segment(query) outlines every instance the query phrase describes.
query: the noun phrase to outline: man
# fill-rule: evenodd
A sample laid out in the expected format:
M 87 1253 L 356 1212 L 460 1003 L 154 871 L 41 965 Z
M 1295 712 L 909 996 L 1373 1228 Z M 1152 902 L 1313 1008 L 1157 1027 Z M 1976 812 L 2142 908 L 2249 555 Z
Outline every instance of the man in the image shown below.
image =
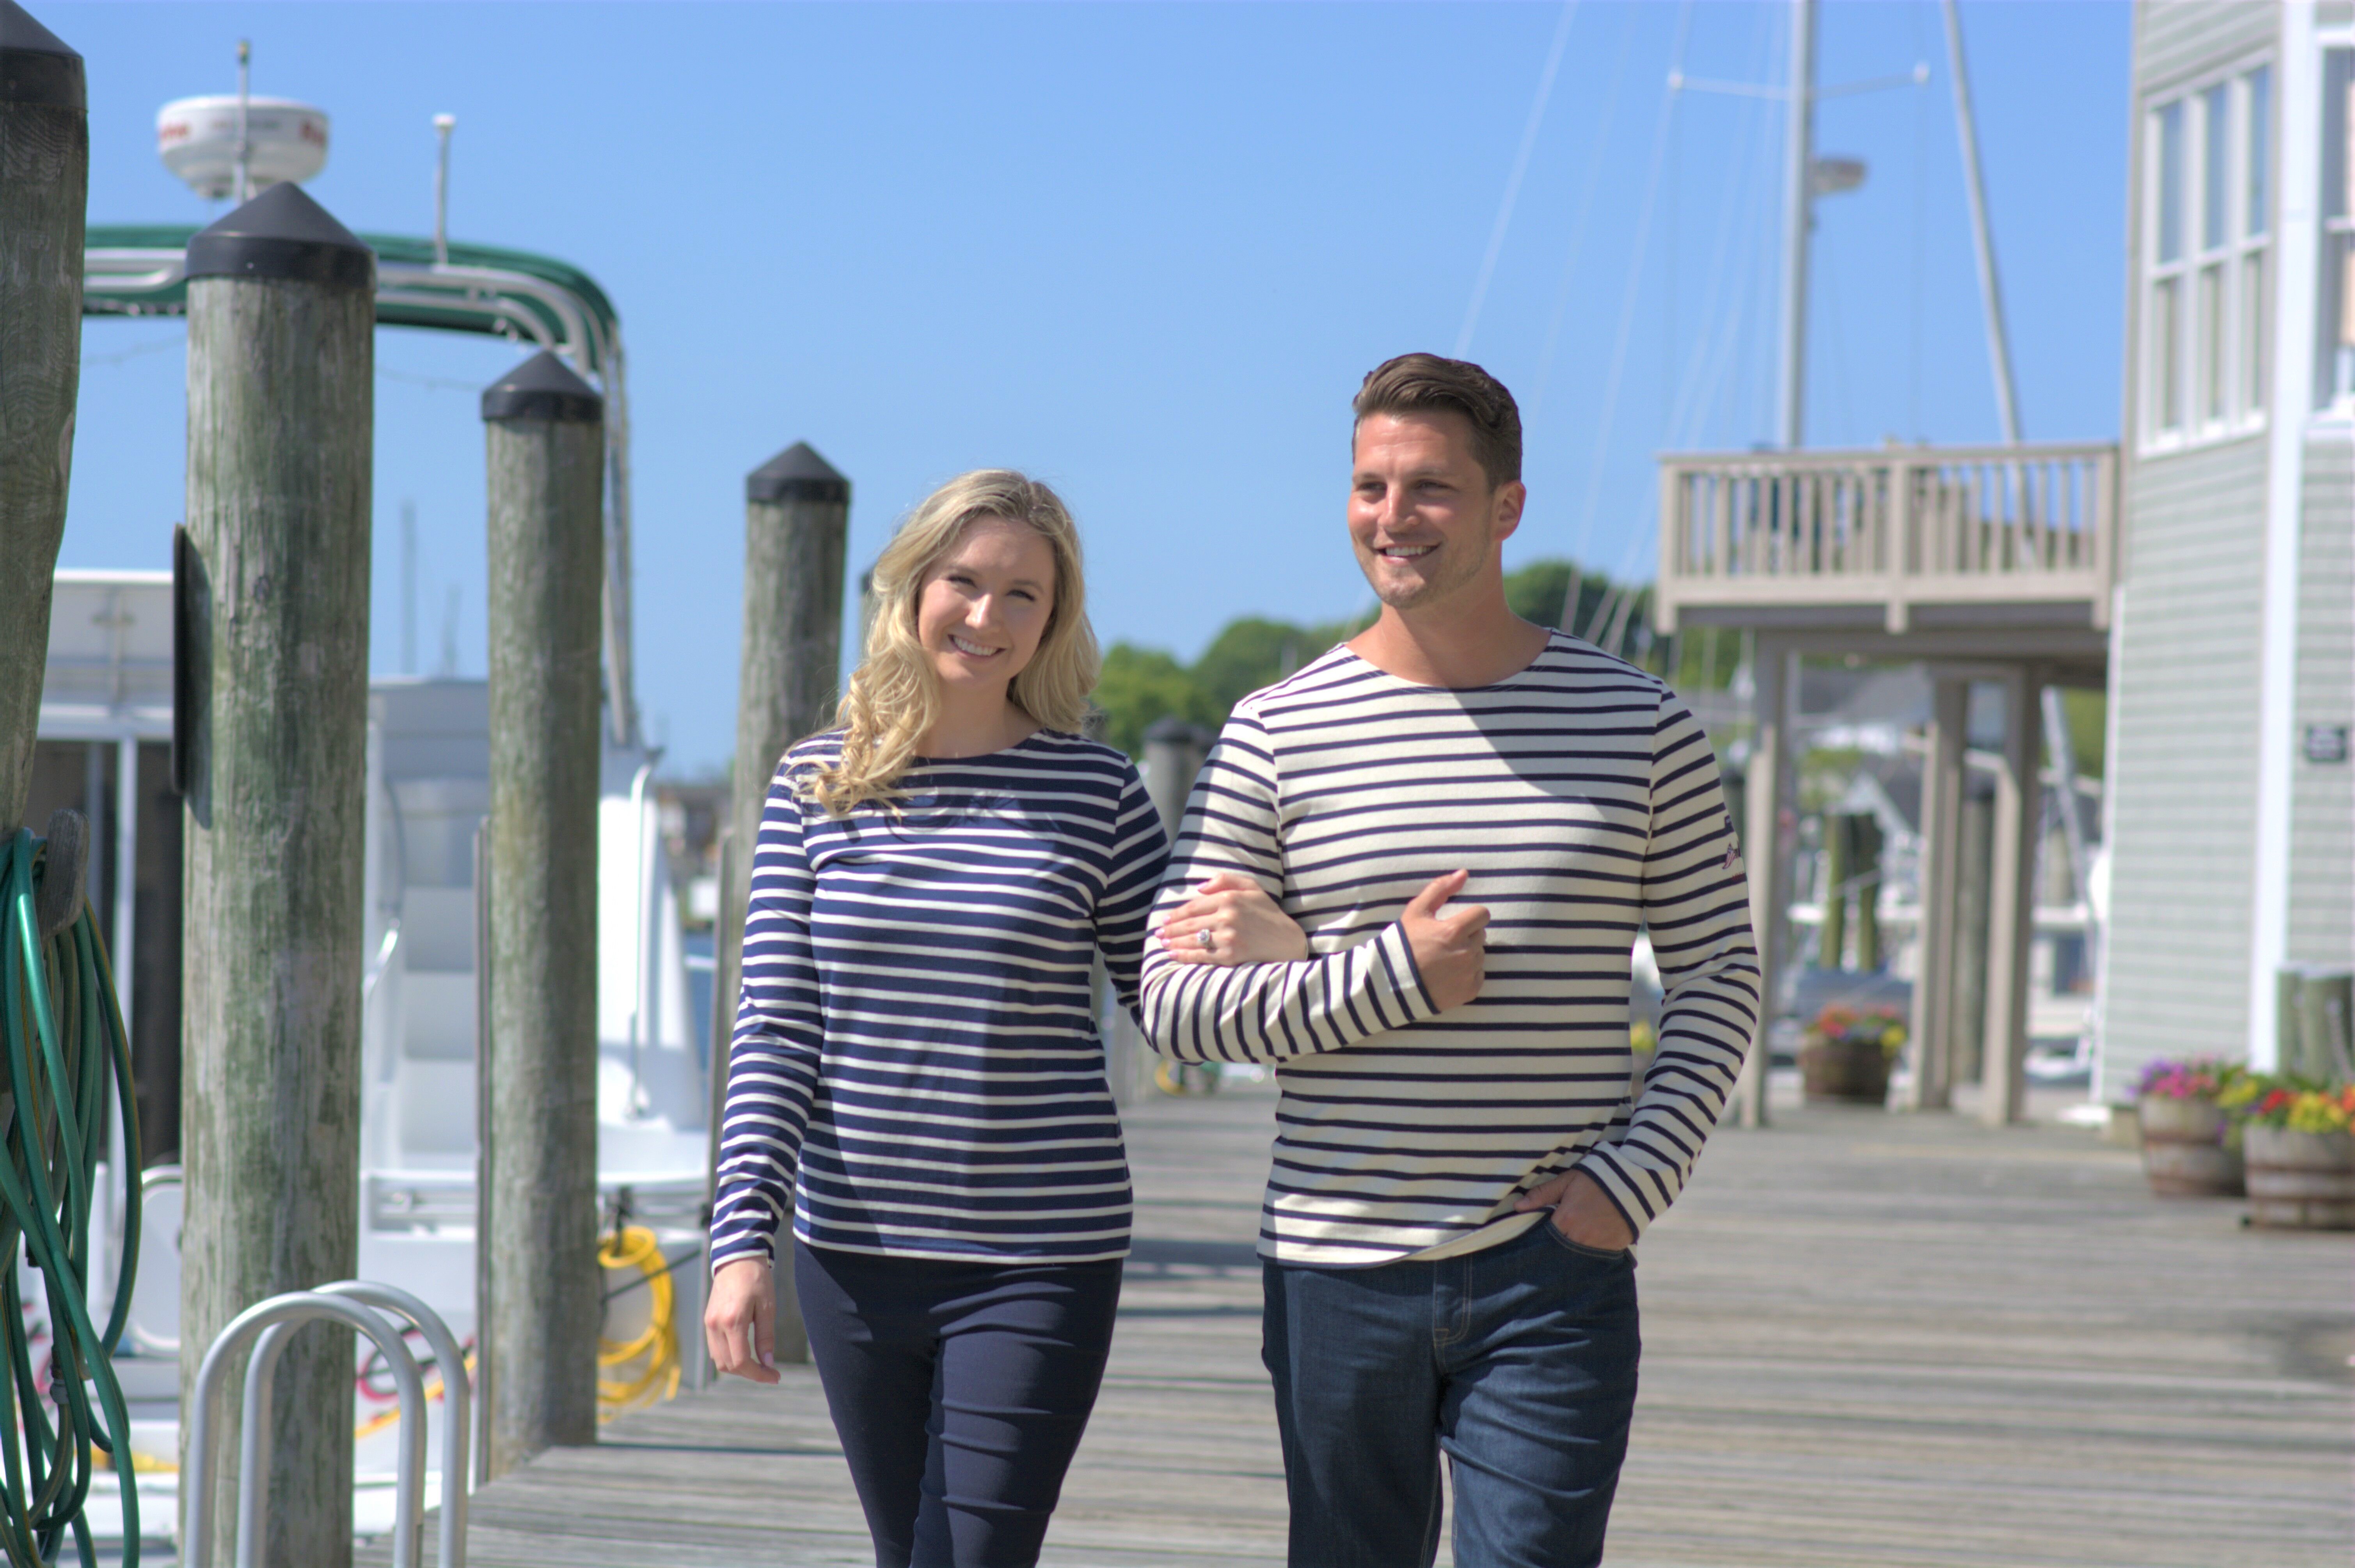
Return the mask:
M 1756 1024 L 1759 980 L 1742 867 L 1710 745 L 1687 708 L 1658 679 L 1508 610 L 1499 553 L 1523 514 L 1518 413 L 1508 390 L 1475 365 L 1412 354 L 1376 368 L 1357 397 L 1348 534 L 1381 611 L 1369 630 L 1237 705 L 1193 790 L 1160 905 L 1167 946 L 1146 959 L 1145 1020 L 1156 1048 L 1179 1060 L 1274 1063 L 1284 1092 L 1262 1227 L 1265 1361 L 1273 1381 L 1290 1500 L 1293 1568 L 1426 1568 L 1438 1545 L 1441 1452 L 1454 1464 L 1455 1561 L 1465 1567 L 1597 1564 L 1632 1414 L 1639 1341 L 1631 1244 L 1677 1196 L 1721 1109 Z M 1169 920 L 1208 878 L 1254 877 L 1308 933 L 1310 956 L 1296 963 L 1216 967 L 1218 916 Z M 1628 1001 L 1633 942 L 1647 927 L 1667 989 L 1657 1046 L 1631 1107 Z

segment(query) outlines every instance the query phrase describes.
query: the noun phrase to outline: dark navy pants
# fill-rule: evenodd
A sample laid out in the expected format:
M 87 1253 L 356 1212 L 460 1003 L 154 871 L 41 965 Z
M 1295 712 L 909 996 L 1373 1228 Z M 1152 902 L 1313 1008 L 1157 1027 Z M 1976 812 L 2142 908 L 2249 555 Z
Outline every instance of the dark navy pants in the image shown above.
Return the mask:
M 1291 1513 L 1289 1568 L 1426 1568 L 1433 1562 L 1441 1521 L 1440 1454 L 1451 1463 L 1455 1505 L 1454 1559 L 1460 1568 L 1590 1568 L 1598 1563 L 1631 1423 L 1640 1349 L 1633 1255 L 1590 1250 L 1563 1237 L 1548 1219 L 1503 1245 L 1455 1258 L 1342 1270 L 1265 1264 L 1264 1359 L 1273 1380 Z
M 875 1544 L 879 1568 L 1027 1568 L 1035 1563 L 1063 1479 L 1096 1398 L 1111 1341 L 1121 1279 L 1119 1261 L 1020 1266 L 877 1257 L 795 1243 L 794 1277 L 811 1349 Z

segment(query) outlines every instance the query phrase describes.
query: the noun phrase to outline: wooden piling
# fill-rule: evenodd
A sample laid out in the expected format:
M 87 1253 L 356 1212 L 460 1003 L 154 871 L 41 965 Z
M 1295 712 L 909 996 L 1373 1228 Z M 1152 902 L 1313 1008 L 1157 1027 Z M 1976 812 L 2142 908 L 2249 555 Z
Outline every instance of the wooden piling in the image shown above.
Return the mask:
M 826 722 L 839 683 L 849 482 L 805 443 L 796 443 L 749 474 L 739 720 L 731 784 L 731 853 L 717 928 L 720 993 L 732 1001 L 740 989 L 741 944 L 754 846 L 770 782 L 785 748 Z M 780 1361 L 806 1361 L 807 1347 L 787 1267 L 776 1269 L 778 1305 L 774 1348 Z M 725 1074 L 728 1041 L 724 1035 L 714 1039 L 713 1072 Z
M 1821 817 L 1822 850 L 1817 962 L 1824 969 L 1838 970 L 1844 967 L 1849 894 L 1846 884 L 1851 874 L 1848 814 L 1827 810 Z
M 1785 914 L 1789 900 L 1793 856 L 1782 825 L 1782 814 L 1796 801 L 1796 754 L 1791 733 L 1798 681 L 1798 659 L 1785 643 L 1761 633 L 1756 639 L 1753 655 L 1753 729 L 1744 791 L 1745 818 L 1741 832 L 1755 945 L 1761 969 L 1763 1004 L 1757 1033 L 1740 1070 L 1731 1105 L 1737 1125 L 1756 1129 L 1769 1125 L 1771 1037 L 1778 1006 L 1780 967 L 1790 959 Z
M 186 800 L 181 1376 L 184 1403 L 211 1339 L 236 1313 L 267 1297 L 353 1276 L 357 1267 L 367 675 L 369 602 L 374 255 L 294 184 L 275 185 L 195 237 L 188 245 L 187 479 L 193 720 Z M 352 1553 L 352 1335 L 319 1326 L 296 1338 L 276 1377 L 269 1562 L 275 1568 L 342 1568 Z M 215 1555 L 227 1562 L 233 1510 L 222 1509 Z M 238 1466 L 233 1450 L 221 1456 L 226 1487 Z
M 1968 682 L 1950 672 L 1934 668 L 1931 715 L 1926 728 L 1921 814 L 1922 840 L 1918 867 L 1919 907 L 1911 1025 L 1913 1070 L 1902 1103 L 1910 1110 L 1944 1110 L 1951 1106 L 1951 1086 L 1955 1080 L 1955 960 L 1968 702 Z
M 1997 779 L 1988 887 L 1986 1007 L 1981 1063 L 1980 1119 L 1995 1127 L 2025 1118 L 2029 978 L 2034 902 L 2033 868 L 2041 792 L 2039 768 L 2039 695 L 2044 674 L 2039 666 L 2009 667 L 2000 681 L 2004 708 L 2004 741 Z
M 602 1277 L 596 1260 L 599 715 L 602 559 L 603 405 L 600 395 L 550 352 L 542 352 L 495 383 L 481 397 L 487 441 L 490 766 L 489 1039 L 482 1044 L 488 1086 L 482 1202 L 487 1313 L 477 1335 L 493 1374 L 485 1426 L 487 1475 L 496 1479 L 549 1447 L 594 1443 Z
M 89 156 L 82 58 L 11 0 L 0 0 L 0 834 L 21 827 L 29 790 L 49 628 L 52 579 L 65 518 L 78 385 L 84 226 Z

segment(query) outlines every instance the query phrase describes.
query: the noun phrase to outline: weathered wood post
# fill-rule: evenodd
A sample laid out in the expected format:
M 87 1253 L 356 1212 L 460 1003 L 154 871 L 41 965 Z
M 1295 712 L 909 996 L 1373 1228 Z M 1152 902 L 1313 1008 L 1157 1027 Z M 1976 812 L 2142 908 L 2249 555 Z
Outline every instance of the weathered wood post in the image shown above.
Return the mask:
M 2014 665 L 2007 669 L 1999 682 L 2004 707 L 2004 743 L 1997 779 L 1988 887 L 1986 1009 L 1980 1077 L 1982 1122 L 1998 1127 L 2025 1118 L 2030 967 L 2034 903 L 2033 871 L 2041 790 L 2038 764 L 2041 667 Z
M 1771 1036 L 1778 1003 L 1781 966 L 1788 957 L 1786 912 L 1790 892 L 1791 850 L 1782 828 L 1782 815 L 1796 800 L 1796 752 L 1791 736 L 1797 683 L 1797 660 L 1785 644 L 1761 633 L 1753 652 L 1753 729 L 1744 791 L 1745 818 L 1741 833 L 1756 950 L 1762 972 L 1762 1009 L 1756 1037 L 1740 1070 L 1731 1107 L 1739 1126 L 1756 1128 L 1769 1125 Z
M 484 1430 L 489 1478 L 511 1471 L 548 1447 L 594 1443 L 602 1276 L 597 1261 L 597 836 L 602 565 L 603 402 L 598 392 L 545 350 L 491 385 L 480 400 L 487 437 L 490 792 L 488 842 L 489 1028 L 480 1065 L 488 1086 L 481 1218 L 487 1313 L 477 1333 L 490 1373 Z
M 0 0 L 0 833 L 13 833 L 22 823 L 29 789 L 50 618 L 51 585 L 66 511 L 78 385 L 84 226 L 89 157 L 82 58 L 11 0 Z
M 1913 1071 L 1902 1103 L 1910 1110 L 1948 1109 L 1955 1075 L 1955 973 L 1968 697 L 1967 681 L 1934 666 L 1932 710 L 1925 736 L 1918 890 L 1919 917 L 1911 1027 Z
M 805 443 L 796 443 L 748 475 L 743 614 L 738 727 L 731 783 L 730 853 L 717 932 L 719 983 L 731 1021 L 741 980 L 741 939 L 759 825 L 770 782 L 785 749 L 825 722 L 839 683 L 849 482 Z M 773 1353 L 780 1361 L 807 1360 L 807 1349 L 781 1236 Z M 716 1078 L 726 1073 L 728 1040 L 723 1033 L 713 1043 L 712 1069 Z
M 1173 847 L 1194 785 L 1206 758 L 1209 744 L 1216 737 L 1196 725 L 1172 715 L 1157 720 L 1144 731 L 1145 753 L 1142 779 Z
M 1851 845 L 1849 878 L 1857 884 L 1856 939 L 1859 969 L 1869 973 L 1880 970 L 1883 960 L 1879 904 L 1882 885 L 1881 875 L 1884 838 L 1876 817 L 1868 811 L 1848 818 Z
M 351 1277 L 357 1270 L 367 673 L 368 637 L 375 256 L 294 184 L 280 184 L 230 213 L 188 243 L 187 479 L 193 721 L 186 799 L 181 1379 L 184 1401 L 210 1340 L 234 1314 L 269 1296 Z M 336 1568 L 351 1560 L 354 1351 L 349 1332 L 314 1327 L 294 1340 L 276 1379 L 269 1562 L 278 1568 Z M 226 1562 L 233 1510 L 222 1509 L 216 1553 Z
M 1822 885 L 1818 901 L 1820 911 L 1817 959 L 1817 966 L 1832 971 L 1844 968 L 1849 895 L 1846 885 L 1850 874 L 1849 815 L 1828 810 L 1822 814 Z
M 1965 770 L 1956 828 L 1949 975 L 1950 1002 L 1947 1062 L 1949 1085 L 1977 1081 L 1980 1077 L 1988 1012 L 1990 903 L 1996 803 L 1992 782 Z

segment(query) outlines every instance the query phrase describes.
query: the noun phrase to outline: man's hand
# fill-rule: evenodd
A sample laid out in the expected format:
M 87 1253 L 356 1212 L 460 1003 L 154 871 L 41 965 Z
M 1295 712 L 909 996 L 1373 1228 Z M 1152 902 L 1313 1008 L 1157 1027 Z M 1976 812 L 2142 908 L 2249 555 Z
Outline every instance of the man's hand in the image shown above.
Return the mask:
M 781 1380 L 773 1361 L 774 1287 L 771 1263 L 763 1258 L 739 1258 L 721 1266 L 714 1276 L 704 1318 L 707 1343 L 717 1371 L 774 1385 Z
M 1564 1237 L 1583 1246 L 1607 1251 L 1623 1251 L 1633 1244 L 1636 1236 L 1615 1205 L 1607 1198 L 1599 1183 L 1581 1171 L 1573 1171 L 1546 1181 L 1524 1195 L 1516 1206 L 1518 1213 L 1548 1208 L 1554 1210 L 1550 1221 Z
M 1468 871 L 1456 871 L 1433 880 L 1407 906 L 1401 920 L 1424 986 L 1440 1010 L 1445 1011 L 1475 1000 L 1481 991 L 1485 976 L 1485 930 L 1491 915 L 1485 906 L 1466 905 L 1449 909 L 1444 907 L 1468 883 Z
M 1204 881 L 1188 902 L 1175 912 L 1157 932 L 1168 958 L 1177 963 L 1225 965 L 1299 961 L 1310 956 L 1306 935 L 1254 879 L 1234 873 L 1221 873 Z

